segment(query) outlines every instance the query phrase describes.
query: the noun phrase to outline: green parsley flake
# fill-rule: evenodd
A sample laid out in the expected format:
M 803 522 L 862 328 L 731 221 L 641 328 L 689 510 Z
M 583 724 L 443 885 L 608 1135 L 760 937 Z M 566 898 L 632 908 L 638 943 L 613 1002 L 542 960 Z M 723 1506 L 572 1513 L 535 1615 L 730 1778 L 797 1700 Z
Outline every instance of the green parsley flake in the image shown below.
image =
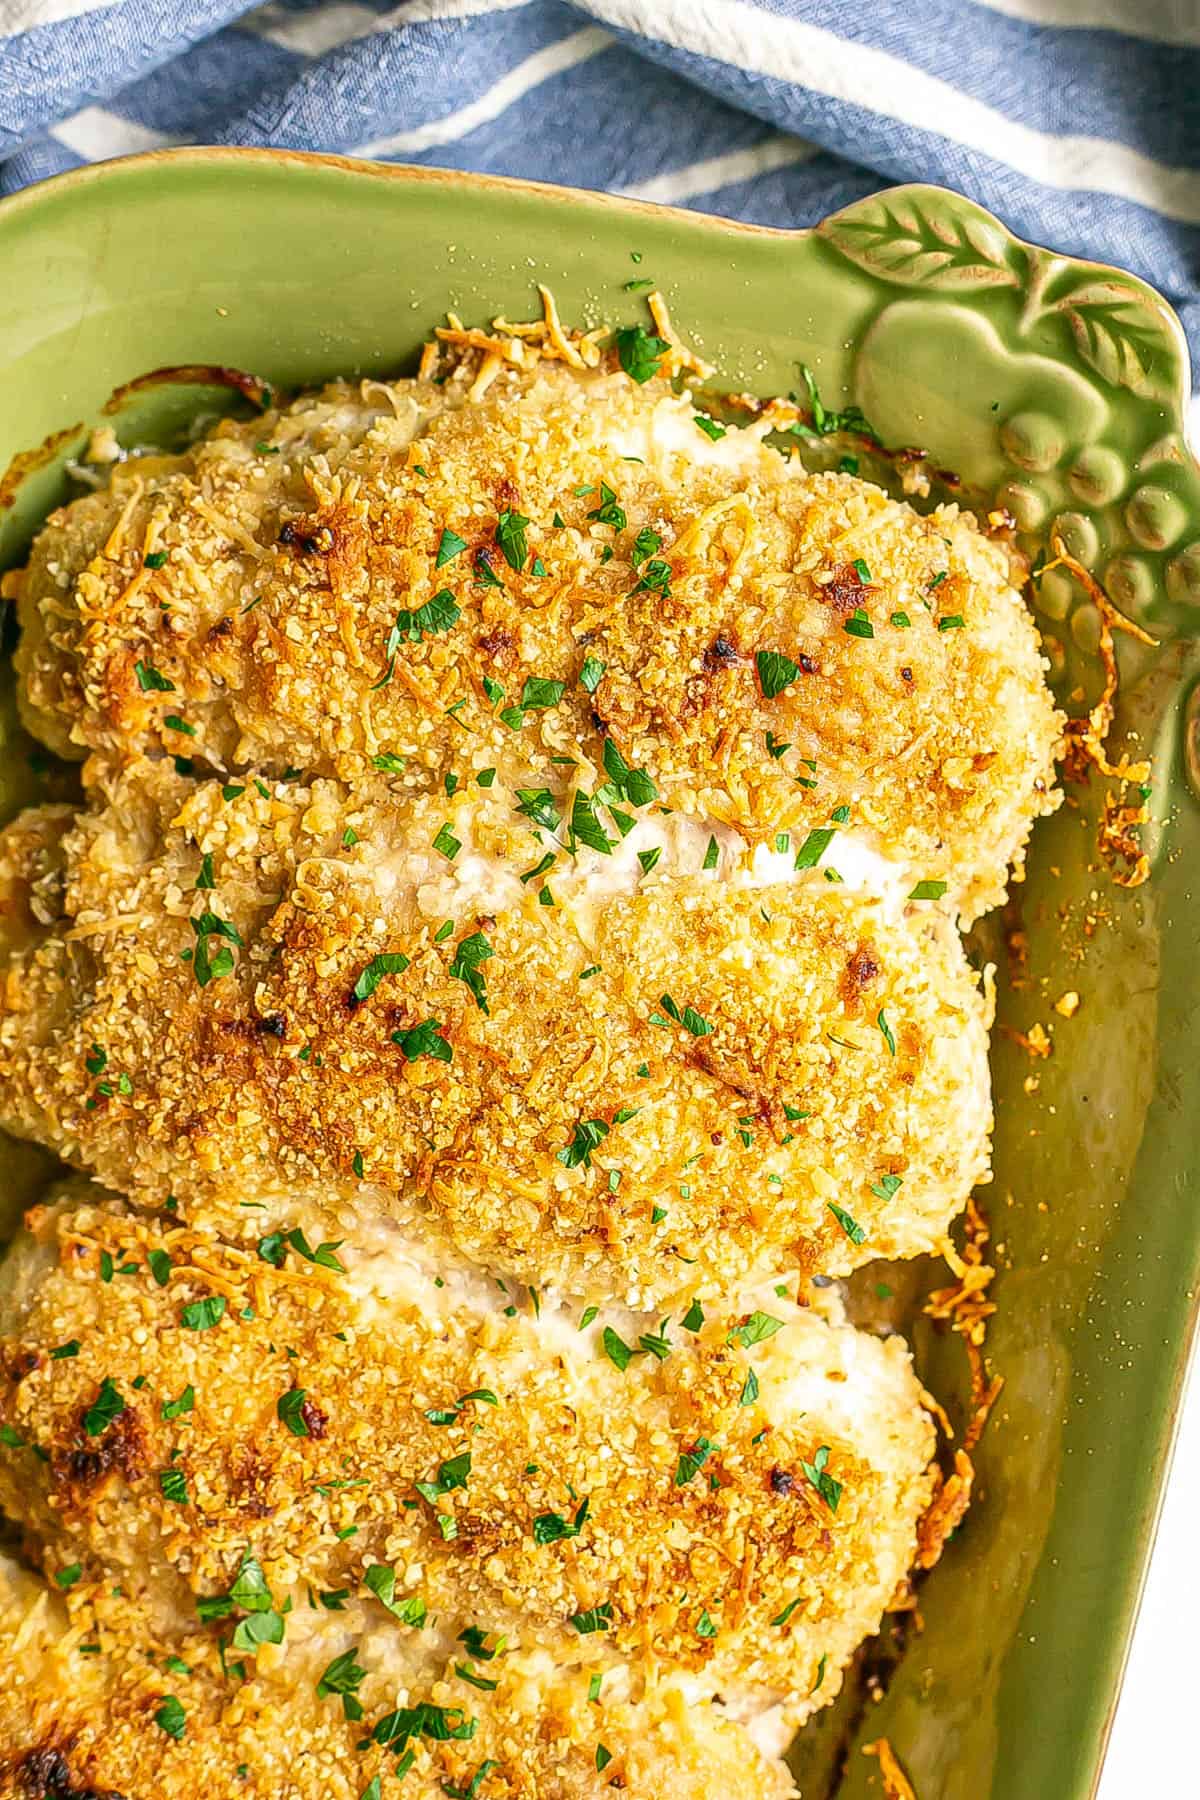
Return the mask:
M 135 663 L 135 674 L 141 691 L 176 692 L 176 685 L 152 665 L 144 663 L 140 660 Z
M 180 1316 L 180 1322 L 185 1329 L 197 1331 L 210 1329 L 216 1326 L 225 1314 L 227 1307 L 226 1297 L 222 1295 L 210 1295 L 184 1306 Z
M 823 827 L 810 830 L 797 853 L 794 866 L 798 871 L 816 867 L 835 836 L 835 829 L 831 827 Z
M 83 1423 L 86 1434 L 90 1437 L 100 1437 L 125 1410 L 125 1403 L 111 1378 L 106 1377 L 101 1384 L 96 1400 L 84 1412 Z
M 440 568 L 455 558 L 467 549 L 467 541 L 448 528 L 443 528 L 435 560 L 435 568 Z
M 679 1024 L 696 1038 L 714 1034 L 715 1027 L 689 1005 L 680 1010 L 673 998 L 668 994 L 663 994 L 660 998 L 660 1005 L 665 1018 L 658 1013 L 651 1013 L 649 1023 L 668 1028 L 671 1020 Z
M 494 950 L 483 932 L 474 932 L 460 941 L 448 971 L 451 977 L 462 981 L 468 988 L 481 1011 L 486 1015 L 489 1010 L 482 964 L 494 956 Z
M 783 1328 L 783 1321 L 764 1312 L 755 1310 L 744 1323 L 731 1329 L 726 1340 L 728 1344 L 749 1348 L 772 1337 Z
M 877 1016 L 877 1024 L 887 1046 L 889 1052 L 892 1057 L 896 1057 L 897 1049 L 895 1037 L 887 1019 L 885 1011 L 881 1007 Z
M 496 541 L 509 566 L 516 572 L 520 572 L 528 557 L 528 549 L 526 532 L 531 520 L 517 512 L 506 509 L 499 513 L 496 531 Z
M 692 1447 L 680 1453 L 674 1479 L 674 1487 L 681 1488 L 689 1484 L 699 1472 L 716 1448 L 715 1444 L 706 1437 L 702 1436 L 697 1439 Z
M 450 825 L 447 821 L 441 827 L 433 840 L 433 847 L 449 860 L 453 861 L 461 848 L 461 840 L 454 836 Z
M 398 1045 L 406 1061 L 413 1062 L 423 1057 L 448 1063 L 453 1060 L 452 1047 L 441 1034 L 442 1028 L 440 1022 L 431 1018 L 408 1030 L 398 1030 L 392 1034 L 392 1041 Z
M 802 1460 L 800 1466 L 806 1477 L 832 1512 L 836 1511 L 842 1491 L 842 1485 L 826 1472 L 830 1454 L 829 1446 L 823 1445 L 816 1451 L 812 1464 Z
M 366 965 L 358 977 L 352 990 L 352 997 L 355 1002 L 363 1002 L 374 993 L 385 975 L 402 973 L 409 967 L 410 959 L 402 953 L 378 953 Z
M 610 1630 L 612 1623 L 612 1602 L 603 1602 L 598 1605 L 585 1611 L 571 1615 L 569 1621 L 580 1635 L 589 1635 Z
M 944 880 L 934 879 L 926 879 L 918 882 L 908 896 L 909 900 L 939 900 L 948 892 L 948 885 Z
M 865 1242 L 867 1234 L 864 1228 L 854 1219 L 852 1215 L 835 1202 L 828 1202 L 827 1206 L 849 1240 L 857 1246 Z
M 872 639 L 874 635 L 874 626 L 863 608 L 857 608 L 843 623 L 843 631 L 848 635 L 862 639 Z
M 176 1741 L 182 1741 L 186 1732 L 186 1713 L 181 1703 L 175 1695 L 164 1695 L 154 1715 L 155 1722 L 164 1733 Z
M 762 693 L 765 699 L 772 699 L 797 680 L 801 671 L 799 665 L 781 652 L 770 650 L 756 652 L 755 661 Z
M 277 1402 L 276 1412 L 279 1419 L 287 1428 L 291 1435 L 298 1438 L 306 1438 L 311 1435 L 304 1411 L 308 1390 L 301 1388 L 292 1388 L 282 1395 Z
M 667 341 L 646 331 L 641 324 L 616 330 L 613 338 L 621 367 L 637 384 L 644 384 L 659 372 L 662 357 L 666 355 L 670 347 Z

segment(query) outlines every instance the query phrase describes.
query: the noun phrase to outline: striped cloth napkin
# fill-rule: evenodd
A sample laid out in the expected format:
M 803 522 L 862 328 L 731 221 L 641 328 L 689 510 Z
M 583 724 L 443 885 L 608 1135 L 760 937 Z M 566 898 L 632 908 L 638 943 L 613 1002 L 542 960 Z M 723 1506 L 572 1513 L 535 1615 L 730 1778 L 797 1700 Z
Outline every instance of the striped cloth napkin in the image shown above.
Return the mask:
M 938 181 L 975 197 L 1023 236 L 1135 269 L 1176 304 L 1200 354 L 1200 4 L 1192 0 L 877 0 L 857 10 L 838 0 L 342 0 L 0 0 L 0 190 L 8 191 L 79 164 L 146 148 L 192 142 L 286 146 L 532 177 L 641 196 L 776 225 L 803 225 L 887 183 Z

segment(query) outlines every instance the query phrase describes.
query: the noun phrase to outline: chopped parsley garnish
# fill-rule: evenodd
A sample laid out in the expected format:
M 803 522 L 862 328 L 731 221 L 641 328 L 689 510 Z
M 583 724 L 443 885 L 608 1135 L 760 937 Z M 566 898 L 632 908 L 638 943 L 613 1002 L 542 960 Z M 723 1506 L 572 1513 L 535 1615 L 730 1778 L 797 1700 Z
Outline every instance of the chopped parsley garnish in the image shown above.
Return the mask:
M 139 660 L 135 664 L 135 674 L 141 691 L 176 692 L 176 685 L 156 668 Z
M 105 1377 L 96 1399 L 83 1415 L 83 1423 L 86 1434 L 90 1437 L 100 1437 L 108 1428 L 126 1409 L 126 1404 L 111 1378 Z
M 897 1051 L 895 1036 L 886 1017 L 885 1010 L 881 1008 L 877 1015 L 877 1024 L 891 1056 L 895 1058 Z
M 371 766 L 377 770 L 388 773 L 399 774 L 403 773 L 405 768 L 405 757 L 391 753 L 382 753 L 371 757 Z
M 828 1208 L 849 1240 L 857 1246 L 865 1242 L 867 1234 L 864 1228 L 855 1220 L 851 1214 L 833 1201 L 827 1203 Z
M 580 685 L 590 694 L 595 695 L 606 668 L 606 663 L 588 654 L 585 658 L 580 671 L 579 678 Z
M 180 1322 L 185 1329 L 199 1331 L 214 1328 L 220 1321 L 227 1310 L 227 1301 L 224 1295 L 208 1295 L 183 1307 L 180 1317 Z
M 452 1047 L 441 1034 L 442 1028 L 438 1020 L 431 1018 L 412 1028 L 392 1033 L 392 1041 L 398 1045 L 406 1061 L 413 1062 L 423 1057 L 448 1063 L 453 1060 Z
M 158 1286 L 164 1287 L 168 1284 L 172 1267 L 172 1261 L 170 1255 L 164 1250 L 160 1248 L 150 1250 L 147 1260 L 154 1280 Z
M 761 689 L 764 699 L 774 698 L 798 679 L 800 672 L 799 665 L 781 652 L 770 650 L 756 652 L 755 660 Z
M 614 339 L 621 368 L 636 382 L 642 385 L 659 372 L 662 357 L 667 353 L 670 347 L 666 340 L 647 332 L 640 323 L 616 330 Z
M 413 1738 L 426 1737 L 434 1741 L 468 1741 L 474 1737 L 478 1722 L 475 1718 L 467 1718 L 461 1708 L 445 1708 L 423 1701 L 410 1708 L 399 1708 L 378 1721 L 371 1735 L 371 1742 L 391 1748 L 403 1747 Z
M 386 1565 L 378 1564 L 367 1567 L 363 1578 L 366 1586 L 394 1617 L 402 1623 L 421 1629 L 427 1616 L 426 1602 L 417 1594 L 409 1595 L 400 1599 L 396 1598 L 396 1581 L 393 1569 Z
M 494 784 L 497 772 L 495 767 L 480 770 L 475 777 L 476 783 L 480 788 L 487 789 L 491 788 Z
M 517 811 L 533 823 L 552 832 L 556 831 L 561 821 L 553 796 L 549 789 L 544 787 L 538 789 L 516 788 Z
M 625 529 L 627 522 L 626 513 L 621 506 L 613 489 L 601 480 L 600 487 L 601 505 L 587 513 L 587 518 L 609 526 L 618 531 Z
M 478 931 L 462 939 L 458 945 L 448 970 L 450 977 L 463 981 L 471 993 L 479 1009 L 486 1014 L 489 1010 L 482 964 L 494 956 L 493 948 L 484 933 Z
M 836 834 L 833 827 L 823 827 L 810 830 L 797 853 L 794 866 L 799 871 L 817 866 Z
M 715 835 L 710 835 L 701 868 L 706 871 L 716 869 L 719 861 L 719 848 Z
M 908 896 L 909 900 L 937 900 L 942 898 L 948 890 L 948 885 L 944 880 L 934 879 L 926 879 L 918 882 Z
M 72 1339 L 52 1349 L 50 1353 L 52 1360 L 65 1360 L 77 1357 L 80 1349 L 80 1340 Z
M 810 430 L 818 435 L 828 435 L 843 431 L 855 432 L 878 441 L 878 435 L 869 424 L 859 407 L 852 405 L 840 412 L 827 409 L 821 399 L 813 373 L 808 366 L 801 364 L 800 371 L 807 389 L 811 414 L 811 427 L 800 427 L 801 431 Z
M 912 624 L 907 612 L 900 610 L 893 612 L 890 616 L 890 623 L 897 628 L 909 628 Z
M 697 1299 L 693 1299 L 687 1311 L 683 1316 L 681 1323 L 682 1328 L 690 1332 L 695 1333 L 701 1329 L 704 1323 L 705 1317 L 701 1303 Z
M 670 562 L 653 557 L 642 566 L 640 578 L 632 591 L 635 594 L 642 591 L 656 592 L 664 596 L 669 595 L 672 572 Z
M 461 841 L 454 834 L 448 821 L 440 827 L 433 840 L 433 847 L 450 861 L 454 860 L 462 846 Z
M 598 1743 L 595 1752 L 595 1765 L 597 1772 L 602 1772 L 612 1760 L 612 1752 L 602 1743 Z
M 856 608 L 849 618 L 843 620 L 843 631 L 847 634 L 860 639 L 870 639 L 874 637 L 874 628 L 872 622 L 863 608 Z
M 502 587 L 504 584 L 493 568 L 490 556 L 486 549 L 481 548 L 475 554 L 472 565 L 475 580 L 486 587 Z
M 63 1590 L 70 1589 L 80 1578 L 82 1571 L 80 1563 L 75 1563 L 57 1571 L 54 1578 L 57 1585 Z
M 842 1485 L 826 1472 L 830 1453 L 829 1445 L 823 1445 L 816 1451 L 812 1464 L 802 1460 L 800 1465 L 803 1473 L 831 1511 L 836 1511 L 842 1491 Z
M 540 1546 L 578 1537 L 589 1513 L 590 1501 L 585 1497 L 579 1504 L 572 1519 L 568 1520 L 558 1513 L 552 1512 L 537 1515 L 533 1522 L 533 1539 Z
M 636 569 L 662 547 L 662 537 L 649 527 L 643 527 L 635 536 L 630 558 L 632 566 Z
M 933 592 L 945 582 L 949 574 L 949 570 L 943 570 L 933 576 L 927 584 L 927 591 Z
M 569 1621 L 580 1635 L 589 1635 L 610 1630 L 612 1625 L 612 1602 L 602 1602 L 598 1606 L 571 1615 Z
M 528 556 L 528 549 L 526 533 L 530 520 L 518 512 L 505 509 L 499 513 L 496 531 L 496 541 L 510 567 L 518 573 L 523 568 Z
M 195 1404 L 195 1393 L 193 1385 L 188 1383 L 176 1400 L 163 1402 L 160 1409 L 160 1414 L 163 1421 L 169 1422 L 192 1412 Z
M 173 1695 L 164 1695 L 154 1715 L 155 1722 L 164 1733 L 179 1742 L 184 1738 L 186 1730 L 186 1713 L 180 1701 Z
M 711 440 L 716 441 L 726 436 L 726 427 L 710 416 L 703 414 L 695 414 L 693 423 Z
M 368 962 L 359 975 L 352 991 L 352 997 L 357 1002 L 363 1002 L 372 995 L 385 975 L 403 973 L 409 966 L 410 959 L 402 953 L 378 953 Z
M 570 827 L 572 842 L 577 840 L 602 854 L 612 854 L 614 844 L 597 817 L 593 800 L 578 789 L 573 800 Z
M 556 1153 L 556 1159 L 567 1168 L 591 1167 L 591 1154 L 609 1134 L 610 1128 L 608 1123 L 599 1119 L 580 1120 L 575 1126 L 571 1143 Z
M 204 988 L 211 981 L 229 975 L 234 967 L 234 958 L 228 944 L 243 945 L 240 935 L 232 923 L 221 918 L 209 909 L 189 921 L 196 938 L 195 949 L 191 954 L 192 966 L 198 985 Z M 211 938 L 225 939 L 214 951 L 210 947 Z
M 965 628 L 965 620 L 962 614 L 945 615 L 937 621 L 938 629 L 941 632 Z
M 630 766 L 613 738 L 605 737 L 603 748 L 603 764 L 613 792 L 612 798 L 620 798 L 634 806 L 645 806 L 658 798 L 658 790 L 652 778 L 643 771 Z
M 168 560 L 168 551 L 154 551 L 147 554 L 143 559 L 143 566 L 152 570 L 156 570 L 164 566 Z
M 650 849 L 637 852 L 638 858 L 644 873 L 650 873 L 661 859 L 662 851 L 661 845 Z
M 559 704 L 565 691 L 566 684 L 562 681 L 539 677 L 527 677 L 524 683 L 519 703 L 520 710 L 542 710 L 552 708 Z
M 702 1436 L 697 1439 L 692 1447 L 680 1453 L 674 1479 L 674 1486 L 681 1489 L 694 1479 L 716 1448 L 713 1442 Z
M 880 1177 L 879 1181 L 871 1185 L 871 1192 L 878 1198 L 885 1201 L 890 1201 L 903 1183 L 903 1179 L 893 1174 L 886 1174 Z
M 174 1503 L 187 1505 L 188 1497 L 186 1477 L 183 1471 L 176 1469 L 170 1469 L 160 1472 L 160 1488 L 164 1498 Z
M 318 1682 L 316 1689 L 318 1699 L 333 1696 L 341 1698 L 345 1717 L 349 1720 L 359 1720 L 363 1714 L 363 1706 L 356 1696 L 356 1691 L 366 1676 L 367 1670 L 356 1663 L 356 1647 L 352 1647 L 331 1660 Z
M 760 1387 L 757 1375 L 751 1368 L 747 1373 L 738 1401 L 739 1407 L 744 1408 L 751 1406 L 759 1397 Z
M 167 714 L 163 720 L 164 726 L 188 736 L 196 736 L 196 728 L 182 719 L 178 714 Z
M 703 1610 L 695 1628 L 697 1637 L 704 1639 L 716 1638 L 718 1629 L 711 1619 L 707 1609 Z
M 679 1024 L 695 1037 L 702 1037 L 713 1034 L 715 1027 L 689 1005 L 680 1010 L 673 998 L 668 994 L 663 994 L 660 998 L 660 1005 L 665 1017 L 658 1013 L 652 1013 L 648 1021 L 652 1024 L 668 1028 L 671 1020 Z
M 802 1603 L 801 1597 L 797 1597 L 785 1605 L 781 1611 L 769 1621 L 773 1627 L 782 1627 L 786 1625 L 791 1617 Z
M 306 1438 L 311 1435 L 304 1412 L 307 1395 L 307 1390 L 302 1388 L 292 1388 L 282 1395 L 277 1402 L 276 1412 L 279 1419 L 287 1428 L 291 1435 L 298 1438 Z
M 872 577 L 870 568 L 862 558 L 855 558 L 852 564 L 860 583 L 866 585 L 871 583 Z
M 739 1345 L 744 1348 L 749 1348 L 770 1338 L 783 1328 L 783 1321 L 764 1312 L 755 1310 L 744 1323 L 731 1329 L 727 1336 L 727 1343 Z
M 461 554 L 467 547 L 467 541 L 448 528 L 443 528 L 435 560 L 435 568 L 440 568 Z
M 620 1372 L 625 1372 L 635 1353 L 611 1327 L 605 1326 L 602 1336 L 603 1349 L 608 1358 Z

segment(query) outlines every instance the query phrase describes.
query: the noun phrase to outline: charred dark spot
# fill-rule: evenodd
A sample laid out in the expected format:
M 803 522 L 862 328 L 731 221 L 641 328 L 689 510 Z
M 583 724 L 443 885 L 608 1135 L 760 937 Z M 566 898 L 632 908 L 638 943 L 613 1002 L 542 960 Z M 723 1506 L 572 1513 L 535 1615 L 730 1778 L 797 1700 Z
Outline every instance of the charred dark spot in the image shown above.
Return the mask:
M 41 1366 L 41 1354 L 32 1348 L 14 1347 L 4 1354 L 2 1365 L 4 1375 L 14 1383 L 18 1383 Z
M 597 632 L 593 629 L 587 629 L 580 633 L 575 639 L 577 647 L 586 649 L 596 640 Z
M 310 1398 L 305 1398 L 300 1407 L 300 1415 L 311 1438 L 319 1440 L 324 1438 L 328 1425 L 328 1415 Z
M 296 547 L 306 554 L 318 553 L 326 554 L 334 548 L 334 534 L 328 525 L 317 526 L 311 533 L 301 532 L 294 521 L 286 521 L 280 529 L 278 542 L 284 545 Z
M 710 1133 L 710 1141 L 715 1146 L 721 1145 L 724 1141 L 724 1133 L 719 1131 L 714 1131 Z
M 912 682 L 913 678 L 913 672 L 910 666 L 902 666 L 899 672 L 902 679 L 906 682 Z
M 709 670 L 721 667 L 726 667 L 741 660 L 737 647 L 728 639 L 719 635 L 704 653 L 704 667 Z
M 590 716 L 593 727 L 603 737 L 610 735 L 610 729 L 608 723 L 598 712 L 593 709 Z
M 98 1489 L 115 1474 L 132 1481 L 144 1471 L 144 1432 L 137 1410 L 127 1403 L 125 1409 L 109 1426 L 100 1439 L 87 1439 L 82 1422 L 86 1407 L 80 1413 L 80 1436 L 75 1445 L 66 1451 L 56 1452 L 52 1459 L 52 1471 L 55 1479 L 76 1490 L 81 1497 L 91 1490 Z
M 519 498 L 518 490 L 509 476 L 503 475 L 496 480 L 493 491 L 496 504 L 498 511 L 516 511 Z
M 818 596 L 842 616 L 848 616 L 863 604 L 864 595 L 873 590 L 864 583 L 853 562 L 836 566 L 828 583 L 818 587 Z
M 210 628 L 207 634 L 210 640 L 217 640 L 227 638 L 233 634 L 233 618 L 229 615 L 223 615 Z
M 795 1485 L 795 1478 L 791 1471 L 781 1467 L 777 1466 L 772 1468 L 769 1475 L 769 1485 L 772 1492 L 777 1495 L 788 1495 L 793 1492 Z
M 31 1752 L 23 1758 L 17 1769 L 18 1789 L 31 1800 L 124 1800 L 123 1796 L 110 1789 L 101 1790 L 77 1784 L 65 1756 L 58 1750 L 45 1749 Z
M 801 651 L 797 653 L 796 661 L 801 671 L 805 674 L 812 675 L 820 673 L 819 665 L 805 652 Z
M 839 990 L 844 1003 L 850 1011 L 856 1008 L 866 987 L 879 976 L 880 967 L 872 951 L 865 946 L 859 946 L 848 959 L 839 986 Z
M 515 638 L 512 632 L 503 626 L 497 628 L 481 636 L 477 641 L 478 648 L 490 657 L 498 659 L 506 657 L 514 648 Z
M 286 1035 L 286 1020 L 282 1013 L 273 1012 L 262 1017 L 256 1021 L 256 1028 L 259 1033 L 281 1039 Z

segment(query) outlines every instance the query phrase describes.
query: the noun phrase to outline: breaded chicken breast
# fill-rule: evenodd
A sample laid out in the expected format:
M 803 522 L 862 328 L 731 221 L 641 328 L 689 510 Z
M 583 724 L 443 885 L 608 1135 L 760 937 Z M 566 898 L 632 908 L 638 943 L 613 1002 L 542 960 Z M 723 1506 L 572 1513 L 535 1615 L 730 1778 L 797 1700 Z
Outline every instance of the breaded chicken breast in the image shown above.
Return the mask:
M 578 804 L 494 788 L 433 800 L 405 807 L 378 776 L 368 782 L 198 781 L 142 758 L 113 777 L 89 810 L 27 812 L 0 839 L 0 1123 L 45 1142 L 145 1204 L 171 1195 L 234 1230 L 246 1206 L 304 1186 L 434 1231 L 488 1267 L 531 1283 L 652 1307 L 687 1289 L 722 1290 L 781 1263 L 843 1272 L 872 1257 L 934 1248 L 988 1166 L 987 1005 L 948 918 L 934 905 L 825 879 L 829 866 L 795 871 L 791 852 L 740 861 L 727 841 L 727 872 L 679 839 L 616 863 L 562 826 Z M 527 882 L 530 811 L 539 817 L 565 872 Z
M 633 1695 L 608 1681 L 592 1696 L 587 1671 L 553 1667 L 544 1655 L 513 1653 L 481 1642 L 456 1620 L 429 1627 L 422 1648 L 352 1604 L 333 1614 L 315 1604 L 287 1615 L 285 1642 L 235 1650 L 228 1630 L 156 1627 L 121 1590 L 73 1575 L 61 1593 L 0 1556 L 0 1800 L 227 1800 L 371 1800 L 396 1791 L 413 1800 L 606 1800 L 616 1787 L 632 1800 L 785 1800 L 796 1791 L 781 1763 L 758 1749 L 750 1733 L 669 1680 Z M 240 1622 L 278 1617 L 259 1610 Z
M 497 766 L 560 756 L 599 758 L 606 741 L 675 808 L 722 820 L 757 837 L 822 827 L 835 807 L 852 804 L 873 844 L 899 864 L 908 882 L 943 881 L 966 918 L 999 900 L 1035 817 L 1054 805 L 1053 759 L 1062 723 L 1047 692 L 1036 631 L 1015 587 L 1007 553 L 953 506 L 924 517 L 854 475 L 811 475 L 762 440 L 767 426 L 701 430 L 692 404 L 661 381 L 543 369 L 498 380 L 481 403 L 467 403 L 466 380 L 335 387 L 247 424 L 221 423 L 186 456 L 130 458 L 105 489 L 53 515 L 16 587 L 23 634 L 18 656 L 28 726 L 59 752 L 165 750 L 228 771 L 295 768 L 354 780 L 388 758 L 414 786 L 437 777 L 469 733 Z
M 554 1662 L 606 1669 L 645 1660 L 748 1721 L 772 1710 L 792 1727 L 834 1695 L 857 1644 L 876 1627 L 915 1554 L 918 1522 L 932 1493 L 933 1431 L 902 1339 L 879 1340 L 771 1294 L 761 1307 L 639 1318 L 606 1308 L 593 1319 L 509 1295 L 475 1271 L 435 1276 L 394 1230 L 376 1232 L 367 1245 L 314 1244 L 300 1227 L 242 1249 L 163 1217 L 150 1221 L 83 1185 L 40 1213 L 6 1259 L 0 1309 L 0 1504 L 39 1550 L 47 1576 L 78 1563 L 89 1578 L 113 1577 L 166 1629 L 193 1618 L 230 1616 L 244 1559 L 252 1556 L 273 1595 L 354 1597 L 398 1633 L 419 1632 L 428 1618 L 458 1617 Z

